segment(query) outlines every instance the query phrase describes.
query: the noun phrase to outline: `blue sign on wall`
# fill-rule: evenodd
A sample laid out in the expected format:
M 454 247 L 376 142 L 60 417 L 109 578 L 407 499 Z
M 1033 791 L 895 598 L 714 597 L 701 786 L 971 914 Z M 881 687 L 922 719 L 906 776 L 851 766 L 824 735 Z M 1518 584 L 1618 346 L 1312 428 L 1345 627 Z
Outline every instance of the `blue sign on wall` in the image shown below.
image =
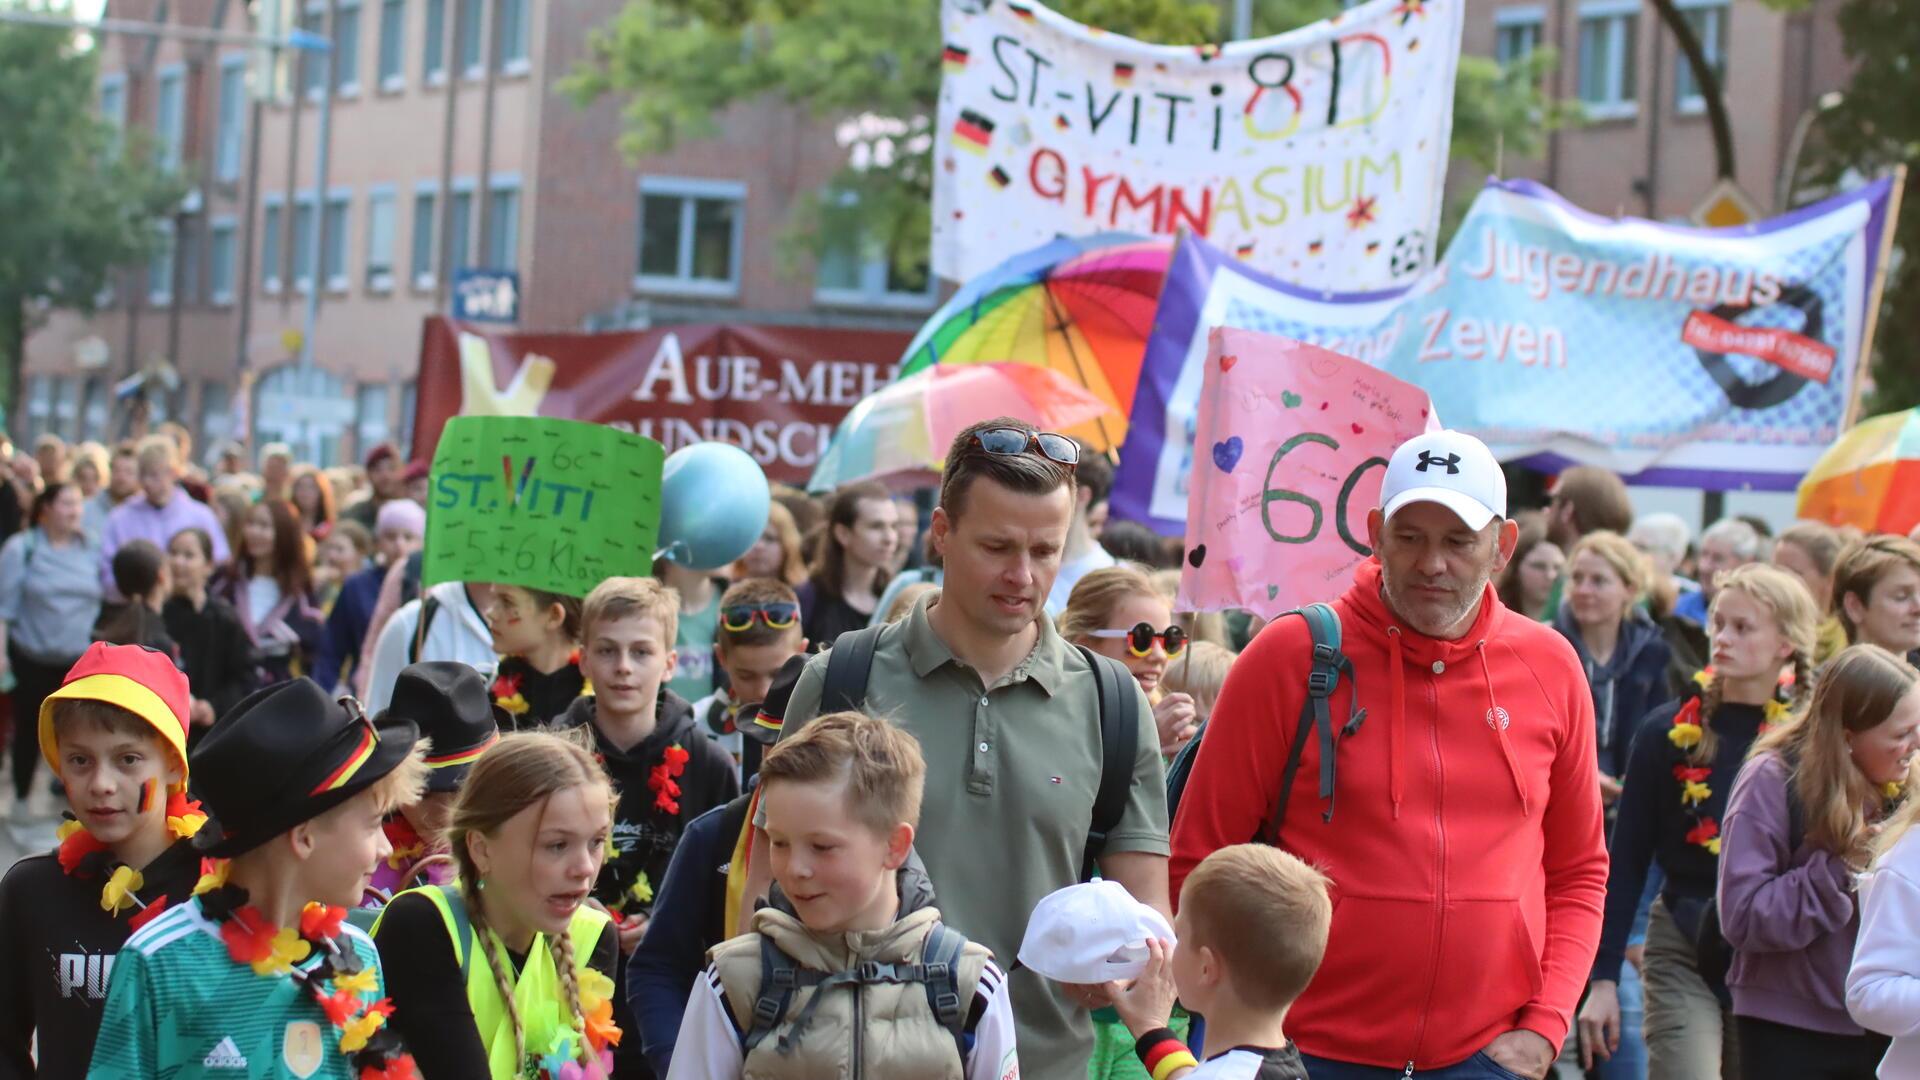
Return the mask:
M 458 271 L 455 276 L 452 292 L 452 318 L 458 321 L 514 323 L 518 321 L 519 281 L 517 271 L 471 268 Z

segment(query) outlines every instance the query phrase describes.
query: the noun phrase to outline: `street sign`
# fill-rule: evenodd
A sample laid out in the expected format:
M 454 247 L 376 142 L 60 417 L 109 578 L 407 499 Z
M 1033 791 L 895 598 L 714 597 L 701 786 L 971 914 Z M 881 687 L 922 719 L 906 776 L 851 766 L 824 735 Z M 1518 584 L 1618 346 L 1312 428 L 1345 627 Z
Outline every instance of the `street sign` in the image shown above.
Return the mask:
M 466 269 L 456 272 L 452 292 L 452 318 L 457 321 L 518 323 L 519 282 L 517 272 L 510 270 Z
M 1689 219 L 1695 226 L 1718 228 L 1730 227 L 1748 224 L 1759 219 L 1761 215 L 1759 210 L 1732 179 L 1722 178 L 1689 215 Z

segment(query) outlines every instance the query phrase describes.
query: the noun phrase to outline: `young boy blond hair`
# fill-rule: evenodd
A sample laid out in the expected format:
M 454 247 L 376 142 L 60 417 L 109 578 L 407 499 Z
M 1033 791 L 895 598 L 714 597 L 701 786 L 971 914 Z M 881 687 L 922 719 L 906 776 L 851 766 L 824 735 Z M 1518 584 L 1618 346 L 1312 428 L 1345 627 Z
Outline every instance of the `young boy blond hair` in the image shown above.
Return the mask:
M 990 1080 L 1019 1074 L 1012 1017 L 1004 976 L 985 949 L 940 923 L 930 883 L 911 856 L 926 768 L 915 739 L 883 720 L 847 711 L 820 717 L 769 751 L 760 771 L 774 889 L 769 905 L 754 914 L 751 932 L 711 949 L 705 979 L 695 981 L 668 1080 L 734 1080 L 775 1068 L 793 1075 L 949 1076 L 959 1072 L 970 1080 Z
M 1153 1080 L 1307 1080 L 1306 1067 L 1283 1031 L 1287 1011 L 1315 976 L 1325 950 L 1332 908 L 1327 878 L 1292 855 L 1266 845 L 1246 844 L 1219 849 L 1202 861 L 1183 883 L 1174 929 L 1178 943 L 1150 941 L 1148 967 L 1130 987 L 1110 983 L 1117 1011 L 1137 1040 L 1136 1051 Z M 1209 1044 L 1230 1048 L 1200 1063 L 1166 1025 L 1176 996 L 1187 1009 L 1206 1017 Z
M 728 752 L 747 777 L 757 771 L 759 743 L 748 745 L 739 728 L 742 722 L 751 723 L 753 718 L 740 716 L 742 708 L 765 702 L 777 675 L 792 657 L 805 654 L 808 644 L 801 625 L 800 603 L 793 588 L 773 578 L 747 578 L 730 586 L 721 598 L 714 661 L 728 676 L 729 685 L 694 704 L 694 713 L 709 737 Z

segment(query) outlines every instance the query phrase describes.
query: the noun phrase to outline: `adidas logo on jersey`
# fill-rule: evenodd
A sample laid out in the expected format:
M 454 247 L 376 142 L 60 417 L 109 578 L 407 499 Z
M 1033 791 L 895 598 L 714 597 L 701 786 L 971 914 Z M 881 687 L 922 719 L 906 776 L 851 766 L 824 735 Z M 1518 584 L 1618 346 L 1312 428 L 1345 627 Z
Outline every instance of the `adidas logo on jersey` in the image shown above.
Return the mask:
M 203 1067 L 210 1069 L 229 1069 L 244 1070 L 248 1068 L 248 1060 L 240 1052 L 230 1036 L 223 1038 L 203 1060 Z

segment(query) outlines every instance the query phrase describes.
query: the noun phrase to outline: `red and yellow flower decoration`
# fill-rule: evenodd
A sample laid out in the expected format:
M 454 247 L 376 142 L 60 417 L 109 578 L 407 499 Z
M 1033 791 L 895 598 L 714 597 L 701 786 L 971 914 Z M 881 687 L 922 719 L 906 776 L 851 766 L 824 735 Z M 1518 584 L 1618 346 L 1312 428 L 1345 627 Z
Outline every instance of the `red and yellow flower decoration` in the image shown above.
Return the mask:
M 674 744 L 666 747 L 660 763 L 652 767 L 649 773 L 648 786 L 655 794 L 655 808 L 664 813 L 677 815 L 680 811 L 679 798 L 683 791 L 677 780 L 684 772 L 690 757 L 689 752 L 682 746 Z

